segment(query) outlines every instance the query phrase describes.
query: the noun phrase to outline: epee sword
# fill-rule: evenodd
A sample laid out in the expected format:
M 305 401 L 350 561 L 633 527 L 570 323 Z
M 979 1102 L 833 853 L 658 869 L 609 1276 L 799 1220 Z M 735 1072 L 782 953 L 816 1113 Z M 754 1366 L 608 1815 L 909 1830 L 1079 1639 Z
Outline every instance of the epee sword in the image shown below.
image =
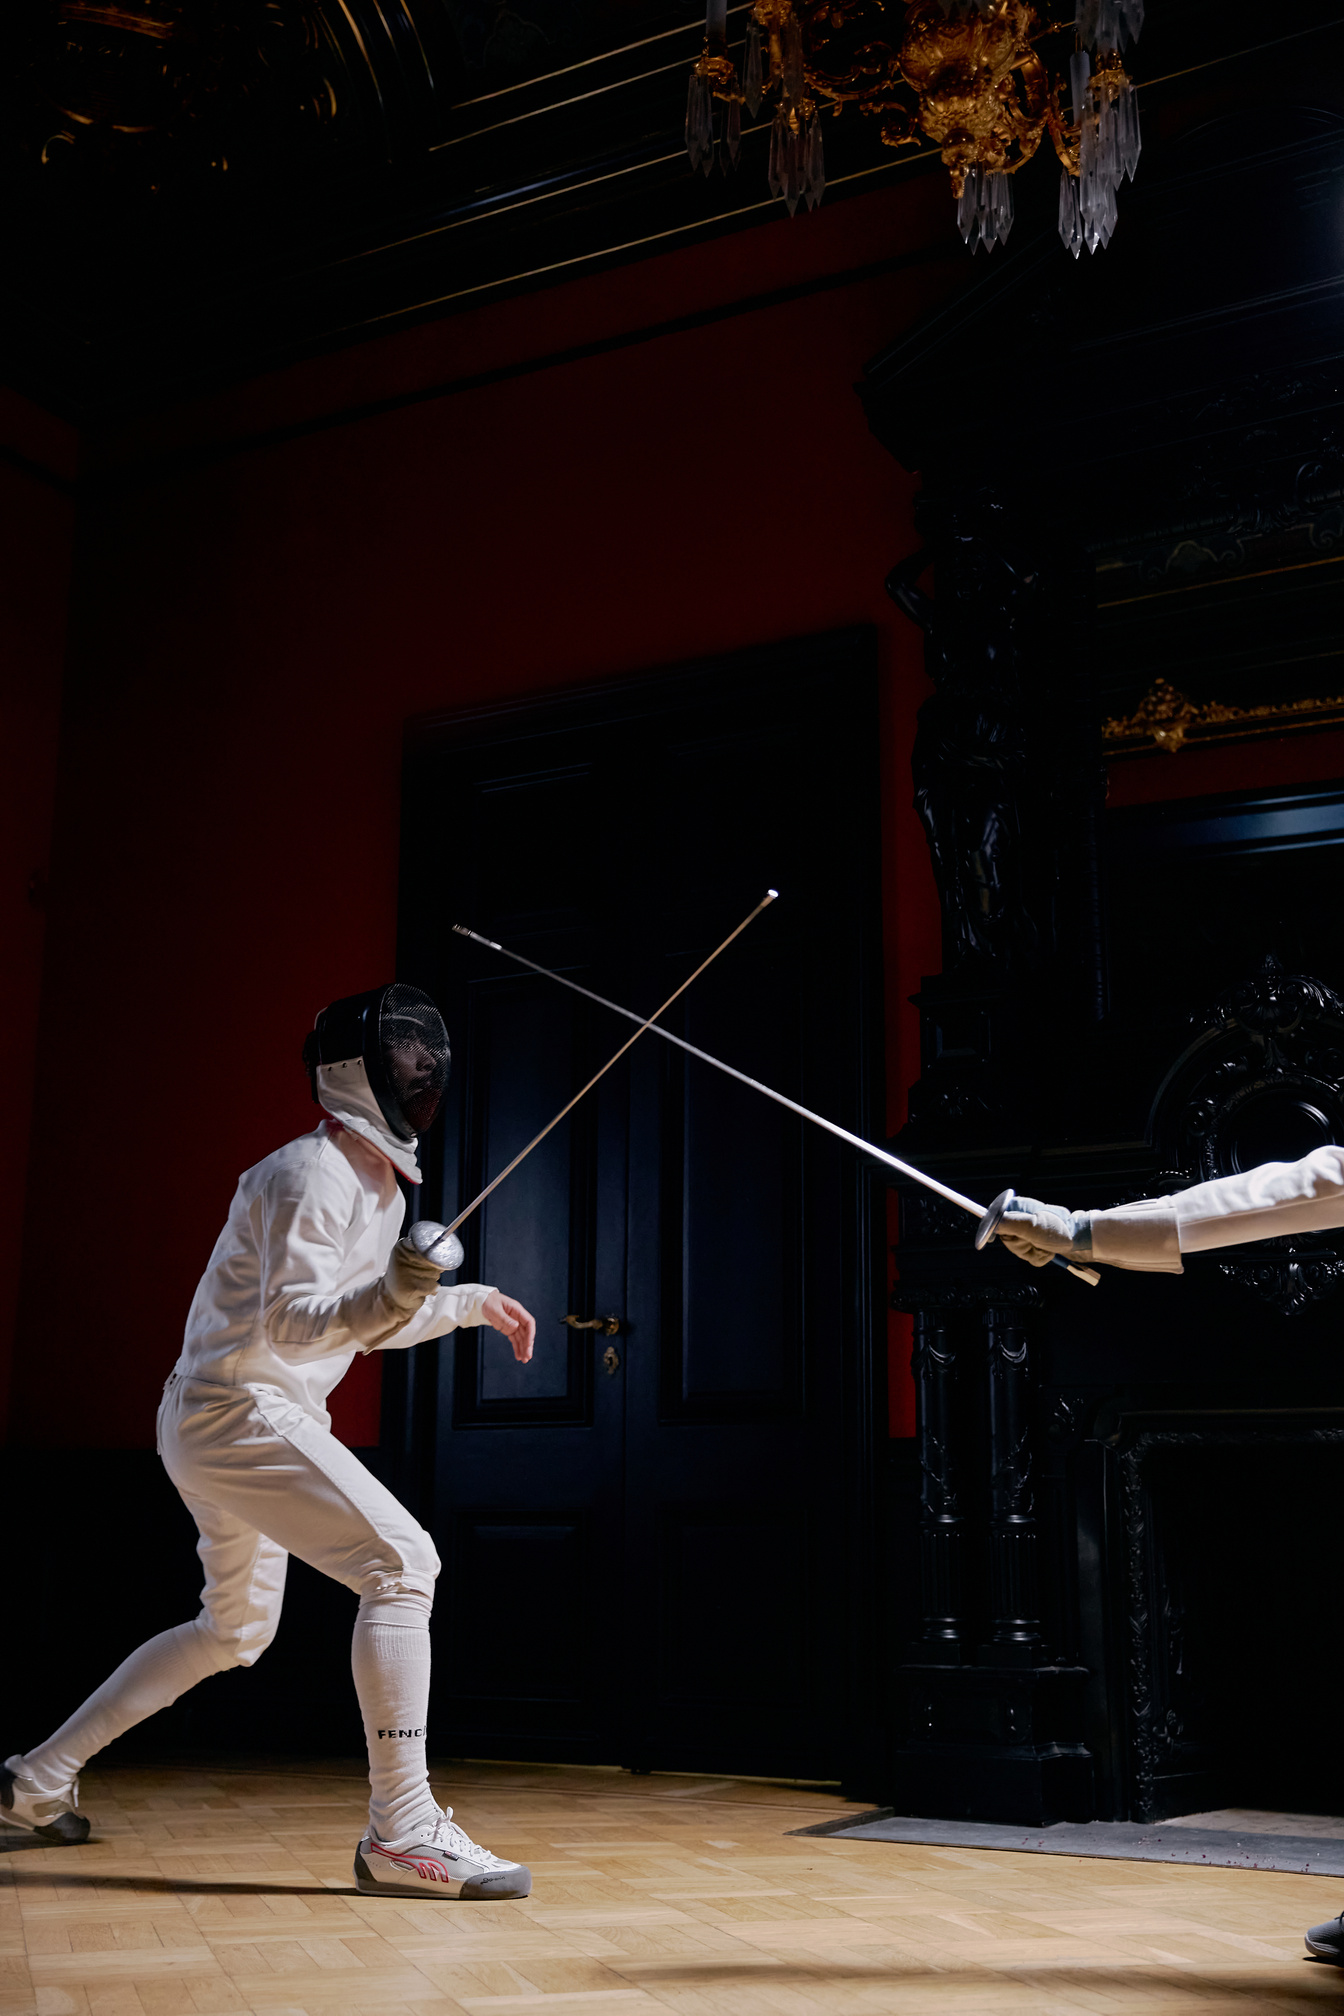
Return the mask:
M 438 1260 L 443 1271 L 455 1271 L 465 1256 L 456 1231 L 625 1054 L 646 1031 L 656 1027 L 657 1020 L 747 927 L 776 899 L 778 892 L 770 888 L 760 902 L 647 1019 L 626 1011 L 618 1011 L 640 1026 L 542 1129 L 536 1134 L 446 1227 L 431 1221 L 419 1221 L 410 1231 L 412 1242 L 426 1256 Z
M 693 1057 L 728 1076 L 877 1161 L 916 1182 L 980 1221 L 982 1230 L 975 1243 L 979 1249 L 992 1238 L 1000 1217 L 1014 1196 L 1011 1190 L 1001 1194 L 988 1208 L 977 1203 L 924 1172 L 702 1050 L 656 1023 L 675 995 L 646 1022 L 633 1011 L 611 1001 L 552 969 L 546 968 L 458 923 L 452 931 L 578 994 L 620 1016 L 640 1024 L 640 1033 L 647 1029 Z M 1062 1255 L 1052 1255 L 1051 1262 L 1095 1287 L 1102 1279 L 1096 1270 L 1071 1263 Z

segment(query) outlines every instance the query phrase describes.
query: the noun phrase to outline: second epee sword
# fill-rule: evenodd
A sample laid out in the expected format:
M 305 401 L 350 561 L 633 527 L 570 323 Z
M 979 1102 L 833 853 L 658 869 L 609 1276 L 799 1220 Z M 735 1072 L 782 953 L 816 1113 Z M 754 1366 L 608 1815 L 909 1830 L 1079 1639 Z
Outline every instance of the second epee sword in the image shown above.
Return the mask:
M 450 1238 L 508 1176 L 626 1053 L 644 1032 L 651 1029 L 661 1033 L 657 1021 L 706 969 L 777 897 L 777 892 L 771 888 L 753 909 L 647 1019 L 623 1010 L 617 1010 L 639 1025 L 635 1032 L 565 1105 L 445 1227 L 434 1225 L 428 1228 L 433 1234 L 427 1245 L 431 1249 Z M 459 1263 L 445 1259 L 445 1270 Z
M 646 1028 L 698 1060 L 727 1075 L 869 1157 L 911 1179 L 981 1221 L 983 1225 L 1002 1210 L 1013 1194 L 1007 1191 L 986 1208 L 915 1167 L 689 1043 L 651 1019 L 647 1021 L 638 1014 L 458 923 L 452 931 L 582 996 L 600 1006 Z M 1060 1255 L 1053 1255 L 1051 1262 L 1093 1286 L 1099 1285 L 1100 1275 L 1093 1269 L 1073 1264 Z

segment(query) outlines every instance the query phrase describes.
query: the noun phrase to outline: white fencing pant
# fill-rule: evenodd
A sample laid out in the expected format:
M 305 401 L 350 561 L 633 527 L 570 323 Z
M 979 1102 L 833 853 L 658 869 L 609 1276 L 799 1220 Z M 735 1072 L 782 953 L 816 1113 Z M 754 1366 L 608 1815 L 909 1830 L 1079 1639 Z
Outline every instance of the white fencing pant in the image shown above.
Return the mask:
M 274 1388 L 228 1388 L 171 1375 L 159 1413 L 159 1449 L 166 1468 L 197 1524 L 205 1583 L 199 1616 L 143 1644 L 47 1742 L 25 1755 L 22 1774 L 46 1790 L 63 1791 L 97 1750 L 213 1672 L 253 1663 L 273 1639 L 279 1620 L 290 1553 L 359 1594 L 351 1662 L 370 1749 L 371 1823 L 383 1841 L 402 1841 L 438 1812 L 426 1785 L 425 1744 L 429 1678 L 429 1613 L 440 1560 L 427 1533 L 349 1451 L 300 1407 Z

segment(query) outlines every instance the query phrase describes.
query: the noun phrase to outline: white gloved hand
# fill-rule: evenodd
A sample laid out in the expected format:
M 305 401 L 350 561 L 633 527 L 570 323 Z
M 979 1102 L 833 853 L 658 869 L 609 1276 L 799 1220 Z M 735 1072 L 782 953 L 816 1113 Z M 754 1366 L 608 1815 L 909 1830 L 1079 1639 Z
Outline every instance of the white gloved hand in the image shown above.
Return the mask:
M 1048 1264 L 1055 1255 L 1061 1254 L 1071 1261 L 1091 1260 L 1092 1254 L 1090 1214 L 1071 1211 L 1019 1195 L 1003 1213 L 995 1234 L 1015 1255 L 1038 1267 Z

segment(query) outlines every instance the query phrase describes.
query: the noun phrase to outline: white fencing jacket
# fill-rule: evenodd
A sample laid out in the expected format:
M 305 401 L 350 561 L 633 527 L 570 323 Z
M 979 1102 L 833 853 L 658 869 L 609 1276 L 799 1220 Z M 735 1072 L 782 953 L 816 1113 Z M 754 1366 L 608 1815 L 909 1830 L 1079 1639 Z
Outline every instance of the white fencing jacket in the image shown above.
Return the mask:
M 1332 1145 L 1318 1149 L 1296 1163 L 1267 1163 L 1240 1174 L 1211 1180 L 1171 1195 L 1091 1213 L 1092 1258 L 1110 1265 L 1151 1271 L 1182 1272 L 1182 1255 L 1268 1238 L 1324 1232 L 1344 1226 L 1344 1147 Z
M 477 1283 L 438 1288 L 406 1322 L 381 1296 L 381 1282 L 404 1219 L 405 1206 L 395 1179 L 393 1161 L 418 1182 L 413 1149 L 389 1136 L 365 1082 L 339 1101 L 320 1085 L 323 1104 L 331 1115 L 312 1132 L 292 1141 L 244 1173 L 190 1310 L 177 1374 L 223 1387 L 265 1387 L 295 1401 L 325 1428 L 330 1426 L 325 1400 L 359 1352 L 408 1346 L 482 1321 L 482 1307 L 492 1289 Z

